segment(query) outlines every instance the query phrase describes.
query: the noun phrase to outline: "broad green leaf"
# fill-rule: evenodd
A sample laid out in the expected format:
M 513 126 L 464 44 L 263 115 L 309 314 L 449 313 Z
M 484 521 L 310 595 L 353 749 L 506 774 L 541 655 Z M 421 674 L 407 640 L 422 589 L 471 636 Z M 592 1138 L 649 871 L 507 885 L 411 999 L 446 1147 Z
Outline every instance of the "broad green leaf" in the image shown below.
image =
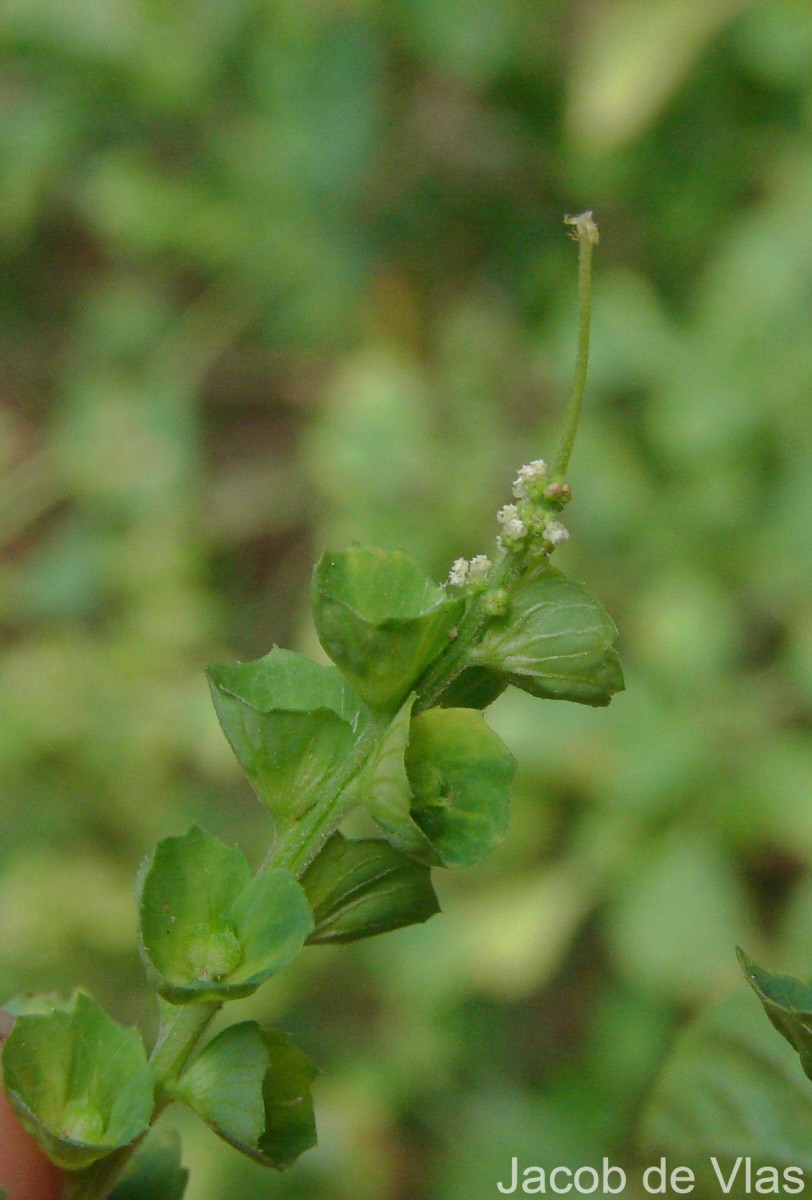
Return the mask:
M 302 877 L 301 882 L 314 912 L 316 927 L 308 939 L 308 943 L 348 942 L 386 932 L 408 925 L 423 922 L 440 910 L 432 884 L 429 868 L 402 854 L 384 840 L 347 840 L 337 833 L 326 845 Z
M 138 1148 L 126 1173 L 110 1193 L 110 1200 L 182 1200 L 189 1177 L 189 1171 L 181 1165 L 181 1153 L 180 1138 L 174 1130 L 168 1131 L 161 1128 L 150 1132 L 148 1139 Z
M 40 1143 L 53 1162 L 64 1169 L 78 1170 L 132 1142 L 147 1129 L 152 1114 L 154 1081 L 139 1033 L 120 1026 L 89 997 L 81 993 L 47 1013 L 33 1012 L 19 1016 L 2 1050 L 3 1079 L 10 1101 L 25 1127 Z
M 150 978 L 160 994 L 173 1003 L 238 998 L 251 994 L 267 978 L 284 967 L 300 950 L 314 923 L 306 895 L 291 872 L 273 868 L 253 877 L 241 850 L 227 846 L 195 825 L 185 836 L 162 839 L 141 874 L 139 900 L 142 952 Z
M 493 670 L 513 684 L 539 697 L 574 701 L 595 706 L 607 705 L 613 694 L 624 688 L 622 670 L 613 644 L 617 636 L 616 626 L 607 613 L 587 592 L 583 585 L 570 581 L 551 566 L 531 579 L 521 581 L 512 591 L 508 614 L 489 623 L 479 644 L 471 652 L 471 664 Z
M 478 862 L 502 840 L 507 826 L 511 783 L 515 768 L 514 759 L 501 740 L 485 723 L 481 713 L 471 709 L 431 709 L 412 721 L 405 762 L 412 793 L 411 817 L 431 843 L 443 865 L 461 867 Z
M 658 1161 L 656 1156 L 666 1154 L 670 1163 L 686 1164 L 696 1171 L 699 1194 L 717 1197 L 724 1194 L 710 1158 L 715 1157 L 725 1180 L 729 1180 L 738 1158 L 742 1158 L 728 1194 L 735 1197 L 783 1190 L 777 1187 L 756 1187 L 757 1171 L 768 1166 L 781 1171 L 790 1165 L 812 1172 L 812 1090 L 801 1071 L 794 1053 L 769 1027 L 752 996 L 741 990 L 708 1010 L 690 1024 L 677 1041 L 652 1094 L 643 1119 L 641 1137 L 647 1162 Z M 748 1191 L 745 1160 L 751 1159 L 751 1185 Z
M 261 660 L 243 664 L 209 667 L 208 674 L 214 705 L 225 734 L 258 795 L 281 828 L 293 824 L 313 805 L 317 795 L 330 786 L 331 779 L 343 767 L 364 717 L 360 702 L 336 667 L 325 667 L 297 653 L 275 648 Z
M 214 666 L 208 669 L 209 677 L 216 687 L 263 714 L 279 711 L 312 713 L 320 709 L 329 709 L 355 728 L 362 714 L 357 696 L 336 668 L 322 665 L 304 655 L 275 646 L 266 656 L 253 662 Z
M 482 714 L 472 709 L 432 709 L 409 721 L 413 701 L 411 697 L 396 716 L 360 782 L 361 800 L 395 848 L 432 865 L 465 866 L 478 861 L 499 843 L 506 829 L 514 760 L 497 735 L 485 725 Z
M 281 1169 L 287 1167 L 305 1150 L 316 1144 L 316 1136 L 311 1091 L 315 1071 L 307 1057 L 281 1032 L 263 1029 L 252 1020 L 229 1027 L 209 1043 L 172 1088 L 173 1095 L 184 1102 L 221 1136 L 242 1152 L 266 1165 Z
M 315 622 L 321 645 L 372 708 L 393 711 L 398 708 L 423 670 L 448 644 L 452 632 L 463 611 L 464 600 L 449 597 L 444 590 L 436 586 L 407 554 L 355 545 L 345 552 L 325 554 L 317 565 L 313 583 L 313 606 Z
M 769 1019 L 774 1026 L 798 1053 L 804 1071 L 812 1079 L 812 984 L 792 976 L 773 974 L 761 968 L 740 948 L 737 953 L 748 982 L 760 1000 Z

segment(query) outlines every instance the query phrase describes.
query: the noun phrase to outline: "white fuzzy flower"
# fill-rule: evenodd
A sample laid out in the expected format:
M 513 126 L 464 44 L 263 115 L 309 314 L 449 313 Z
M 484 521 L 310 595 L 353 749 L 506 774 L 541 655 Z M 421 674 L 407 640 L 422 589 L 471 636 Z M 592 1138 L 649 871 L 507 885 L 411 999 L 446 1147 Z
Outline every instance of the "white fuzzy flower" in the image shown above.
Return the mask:
M 518 499 L 528 499 L 530 487 L 546 477 L 548 468 L 545 460 L 539 459 L 524 465 L 519 469 L 517 478 L 513 483 L 512 488 L 514 497 Z
M 557 521 L 553 520 L 546 523 L 544 529 L 544 537 L 554 546 L 558 545 L 568 540 L 570 535 L 569 532 L 564 525 Z
M 505 536 L 515 541 L 521 540 L 527 534 L 527 528 L 523 520 L 515 516 L 504 525 L 504 532 Z
M 470 576 L 471 580 L 480 580 L 484 578 L 491 569 L 493 564 L 488 556 L 481 554 L 474 557 L 470 563 Z
M 468 577 L 471 564 L 464 558 L 458 558 L 452 565 L 449 575 L 448 581 L 451 586 L 460 587 L 464 586 Z
M 548 468 L 546 463 L 543 459 L 533 460 L 520 468 L 518 474 L 519 478 L 526 484 L 534 483 L 546 477 Z
M 501 508 L 497 514 L 497 521 L 502 525 L 506 527 L 509 523 L 518 517 L 518 510 L 516 505 L 512 504 L 506 504 Z

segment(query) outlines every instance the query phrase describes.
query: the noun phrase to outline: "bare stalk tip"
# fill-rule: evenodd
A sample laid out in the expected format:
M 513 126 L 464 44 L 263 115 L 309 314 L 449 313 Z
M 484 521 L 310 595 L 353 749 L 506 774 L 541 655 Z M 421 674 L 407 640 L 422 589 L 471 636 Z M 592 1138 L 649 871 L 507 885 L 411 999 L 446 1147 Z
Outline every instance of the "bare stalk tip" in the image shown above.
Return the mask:
M 566 215 L 563 222 L 572 227 L 571 235 L 575 241 L 586 241 L 596 246 L 599 242 L 599 231 L 591 210 L 574 216 Z

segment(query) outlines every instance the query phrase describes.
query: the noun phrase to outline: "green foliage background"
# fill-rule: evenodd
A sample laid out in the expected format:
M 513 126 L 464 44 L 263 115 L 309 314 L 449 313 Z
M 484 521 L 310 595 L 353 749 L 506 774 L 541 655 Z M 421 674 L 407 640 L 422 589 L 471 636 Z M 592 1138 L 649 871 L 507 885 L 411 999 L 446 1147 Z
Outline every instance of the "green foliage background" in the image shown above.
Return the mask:
M 206 662 L 256 658 L 276 643 L 315 652 L 306 594 L 315 557 L 354 538 L 409 550 L 441 579 L 453 557 L 487 551 L 517 464 L 553 451 L 574 352 L 576 255 L 560 224 L 564 213 L 593 207 L 600 224 L 589 406 L 572 468 L 571 540 L 556 561 L 600 598 L 619 623 L 628 690 L 604 712 L 507 693 L 491 716 L 521 764 L 509 840 L 481 867 L 439 880 L 446 915 L 359 947 L 316 949 L 238 1010 L 277 1021 L 318 1061 L 321 1146 L 284 1177 L 266 1175 L 193 1126 L 184 1131 L 194 1200 L 250 1196 L 343 1200 L 465 1200 L 493 1194 L 514 1153 L 527 1162 L 633 1160 L 635 1120 L 672 1040 L 691 1014 L 739 984 L 734 943 L 801 975 L 812 971 L 812 611 L 808 602 L 812 551 L 812 10 L 794 0 L 301 0 L 6 0 L 1 13 L 0 227 L 5 245 L 0 328 L 0 771 L 2 794 L 0 985 L 3 993 L 87 984 L 121 1021 L 153 1020 L 135 950 L 134 871 L 155 840 L 198 821 L 259 857 L 267 826 L 218 729 L 201 669 Z

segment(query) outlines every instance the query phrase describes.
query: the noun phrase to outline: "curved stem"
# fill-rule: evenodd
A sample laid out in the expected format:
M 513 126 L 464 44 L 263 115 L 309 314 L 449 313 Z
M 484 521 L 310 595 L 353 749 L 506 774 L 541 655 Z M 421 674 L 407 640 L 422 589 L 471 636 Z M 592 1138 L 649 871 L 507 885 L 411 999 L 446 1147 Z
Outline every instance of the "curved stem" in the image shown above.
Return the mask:
M 553 480 L 563 481 L 569 463 L 578 427 L 585 389 L 589 359 L 591 304 L 591 271 L 592 249 L 598 242 L 598 229 L 589 211 L 578 216 L 565 218 L 566 223 L 573 227 L 573 236 L 579 247 L 578 289 L 579 293 L 579 330 L 576 362 L 565 428 L 559 446 L 553 471 Z

